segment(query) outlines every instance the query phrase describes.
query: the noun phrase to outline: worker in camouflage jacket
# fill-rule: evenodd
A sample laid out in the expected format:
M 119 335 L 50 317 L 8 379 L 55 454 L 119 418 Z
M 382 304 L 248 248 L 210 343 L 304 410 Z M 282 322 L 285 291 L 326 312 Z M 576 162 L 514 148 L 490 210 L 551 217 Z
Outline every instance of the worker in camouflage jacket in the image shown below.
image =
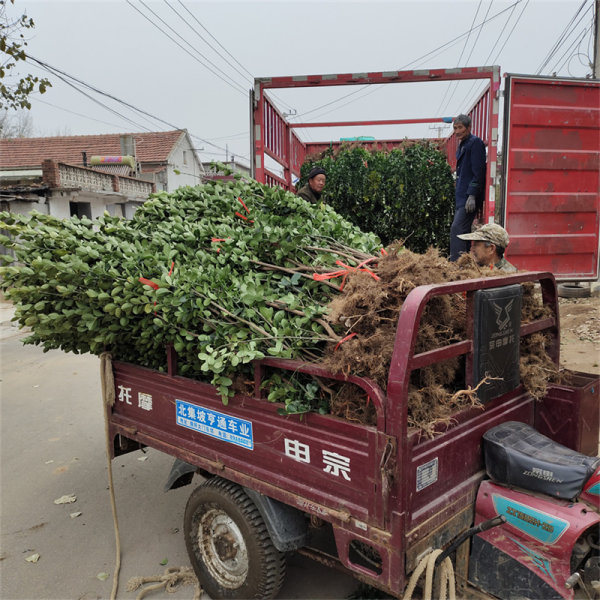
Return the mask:
M 469 251 L 469 243 L 459 236 L 470 232 L 476 213 L 482 209 L 485 196 L 486 162 L 486 151 L 484 143 L 481 139 L 471 133 L 471 117 L 461 114 L 455 118 L 453 124 L 454 134 L 458 140 L 459 144 L 456 155 L 457 162 L 456 172 L 455 214 L 450 233 L 450 260 L 455 261 L 459 258 L 460 254 Z
M 471 245 L 470 252 L 473 257 L 479 266 L 493 268 L 504 271 L 508 273 L 513 273 L 517 271 L 516 267 L 509 262 L 504 256 L 505 250 L 509 242 L 509 236 L 506 230 L 500 225 L 493 223 L 488 223 L 471 233 L 464 234 L 457 236 L 462 240 Z
M 320 198 L 326 182 L 326 171 L 320 167 L 313 167 L 308 174 L 308 183 L 297 192 L 297 195 L 309 202 L 313 203 L 317 203 Z

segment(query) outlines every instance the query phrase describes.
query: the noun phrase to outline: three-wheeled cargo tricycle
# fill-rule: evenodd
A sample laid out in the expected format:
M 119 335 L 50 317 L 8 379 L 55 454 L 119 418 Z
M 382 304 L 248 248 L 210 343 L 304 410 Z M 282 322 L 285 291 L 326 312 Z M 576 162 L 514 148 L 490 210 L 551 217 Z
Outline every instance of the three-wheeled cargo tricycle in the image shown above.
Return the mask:
M 254 395 L 235 395 L 226 407 L 212 385 L 176 375 L 176 354 L 168 348 L 166 374 L 114 360 L 115 403 L 106 408 L 113 456 L 148 446 L 176 457 L 166 488 L 189 484 L 196 472 L 207 479 L 191 493 L 185 512 L 184 532 L 191 563 L 204 589 L 213 598 L 275 598 L 284 579 L 286 552 L 296 551 L 332 566 L 343 568 L 360 580 L 400 598 L 420 564 L 436 550 L 433 567 L 450 559 L 456 575 L 457 594 L 464 596 L 472 587 L 504 599 L 594 597 L 600 582 L 600 460 L 597 456 L 599 423 L 599 376 L 574 372 L 568 384 L 550 384 L 543 400 L 535 400 L 524 389 L 519 376 L 519 340 L 540 331 L 548 335 L 548 355 L 559 364 L 559 319 L 555 280 L 550 273 L 522 273 L 513 275 L 420 286 L 407 296 L 400 314 L 386 392 L 368 378 L 329 372 L 318 364 L 268 358 L 254 363 Z M 368 426 L 324 414 L 282 415 L 279 404 L 267 402 L 260 384 L 272 369 L 292 371 L 358 386 L 376 409 L 376 425 Z M 467 408 L 454 415 L 451 425 L 439 426 L 433 438 L 408 426 L 407 397 L 411 373 L 418 368 L 461 356 L 466 385 L 473 387 L 488 374 L 491 384 L 481 387 L 483 408 Z M 442 294 L 462 294 L 465 298 L 466 339 L 426 352 L 414 353 L 420 322 L 426 304 Z M 552 316 L 521 324 L 522 285 L 527 281 L 536 286 Z

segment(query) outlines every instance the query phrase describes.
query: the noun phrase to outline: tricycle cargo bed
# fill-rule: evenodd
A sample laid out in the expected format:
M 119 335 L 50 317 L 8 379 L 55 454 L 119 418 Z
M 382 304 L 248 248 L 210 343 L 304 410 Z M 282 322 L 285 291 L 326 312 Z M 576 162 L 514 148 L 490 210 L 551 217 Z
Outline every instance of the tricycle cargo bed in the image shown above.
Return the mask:
M 482 408 L 469 408 L 456 413 L 450 423 L 438 428 L 432 438 L 408 426 L 407 401 L 411 371 L 439 361 L 464 355 L 465 381 L 473 389 L 478 382 L 475 365 L 481 362 L 481 349 L 491 348 L 499 337 L 488 324 L 477 325 L 477 315 L 485 314 L 485 302 L 502 305 L 502 290 L 513 291 L 517 283 L 540 282 L 543 301 L 553 315 L 515 326 L 517 350 L 520 337 L 541 331 L 549 334 L 549 355 L 558 365 L 559 349 L 556 286 L 551 273 L 529 273 L 418 287 L 409 294 L 400 314 L 386 394 L 370 379 L 331 373 L 318 365 L 278 359 L 265 359 L 254 364 L 254 396 L 235 395 L 225 407 L 214 386 L 176 375 L 172 349 L 169 355 L 169 374 L 115 361 L 113 367 L 116 401 L 107 411 L 114 454 L 120 454 L 131 440 L 134 447 L 149 446 L 176 457 L 207 476 L 216 476 L 283 503 L 330 525 L 337 549 L 337 559 L 357 576 L 388 592 L 399 594 L 406 584 L 406 573 L 413 571 L 424 551 L 445 545 L 475 521 L 475 497 L 485 473 L 482 448 L 484 432 L 510 420 L 540 427 L 545 434 L 571 448 L 594 454 L 598 433 L 598 376 L 575 373 L 572 385 L 550 385 L 546 399 L 536 402 L 518 382 L 484 402 Z M 266 402 L 261 384 L 267 367 L 343 381 L 359 386 L 376 410 L 376 423 L 371 426 L 321 414 L 281 415 L 282 404 Z M 465 294 L 466 339 L 416 355 L 415 344 L 424 307 L 431 298 L 443 294 Z M 358 544 L 374 557 L 375 561 L 358 560 L 353 549 Z M 497 319 L 499 326 L 507 327 L 507 320 Z
M 332 416 L 311 413 L 301 416 L 281 416 L 276 411 L 282 406 L 251 397 L 237 395 L 225 406 L 213 386 L 178 376 L 174 377 L 131 365 L 114 362 L 113 366 L 118 395 L 122 390 L 134 400 L 129 404 L 117 400 L 111 421 L 115 431 L 144 444 L 164 451 L 208 471 L 254 488 L 265 494 L 303 508 L 302 499 L 311 498 L 315 512 L 326 514 L 325 508 L 354 516 L 364 521 L 376 514 L 375 505 L 380 484 L 375 478 L 380 469 L 376 459 L 385 446 L 385 434 L 375 428 L 352 423 Z M 152 410 L 139 408 L 137 400 L 139 394 L 152 397 Z

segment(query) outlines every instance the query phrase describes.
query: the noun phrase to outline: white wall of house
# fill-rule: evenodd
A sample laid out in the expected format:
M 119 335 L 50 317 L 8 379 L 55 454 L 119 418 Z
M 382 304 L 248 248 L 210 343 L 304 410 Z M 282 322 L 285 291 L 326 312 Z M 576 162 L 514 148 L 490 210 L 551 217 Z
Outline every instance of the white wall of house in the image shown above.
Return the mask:
M 58 218 L 70 218 L 70 203 L 71 195 L 65 195 L 60 193 L 50 197 L 48 201 L 48 210 L 49 214 Z
M 9 211 L 18 214 L 27 214 L 34 210 L 45 214 L 49 214 L 57 218 L 66 219 L 71 217 L 71 202 L 83 205 L 89 205 L 89 213 L 92 219 L 102 216 L 106 210 L 110 215 L 131 219 L 136 211 L 144 203 L 140 201 L 124 201 L 125 197 L 99 197 L 89 193 L 65 192 L 56 192 L 47 199 L 43 197 L 36 201 L 11 200 L 7 202 Z M 87 206 L 82 212 L 87 215 Z
M 127 219 L 132 219 L 136 211 L 143 203 L 139 202 L 128 202 L 123 205 L 123 216 Z
M 167 171 L 167 190 L 170 191 L 182 186 L 194 186 L 202 184 L 203 167 L 194 148 L 188 135 L 182 135 L 178 142 L 173 149 L 169 157 L 169 163 Z
M 48 214 L 48 207 L 45 201 L 45 198 L 41 197 L 38 201 L 32 201 L 12 200 L 7 202 L 9 211 L 12 213 L 25 215 L 34 210 L 44 214 Z
M 125 216 L 124 212 L 124 208 L 123 204 L 109 204 L 106 209 L 108 213 L 112 216 L 123 217 Z

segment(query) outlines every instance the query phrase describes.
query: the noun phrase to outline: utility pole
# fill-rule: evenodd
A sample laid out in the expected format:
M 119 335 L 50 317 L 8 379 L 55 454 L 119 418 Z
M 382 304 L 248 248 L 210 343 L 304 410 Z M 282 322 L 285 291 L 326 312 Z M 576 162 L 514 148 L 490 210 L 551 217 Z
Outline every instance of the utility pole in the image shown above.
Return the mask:
M 440 125 L 433 125 L 429 126 L 430 131 L 431 130 L 437 130 L 437 137 L 440 138 L 442 137 L 442 133 L 446 130 L 448 126 L 446 124 L 442 124 Z
M 595 0 L 594 31 L 594 44 L 593 67 L 593 77 L 596 79 L 600 79 L 600 0 Z

